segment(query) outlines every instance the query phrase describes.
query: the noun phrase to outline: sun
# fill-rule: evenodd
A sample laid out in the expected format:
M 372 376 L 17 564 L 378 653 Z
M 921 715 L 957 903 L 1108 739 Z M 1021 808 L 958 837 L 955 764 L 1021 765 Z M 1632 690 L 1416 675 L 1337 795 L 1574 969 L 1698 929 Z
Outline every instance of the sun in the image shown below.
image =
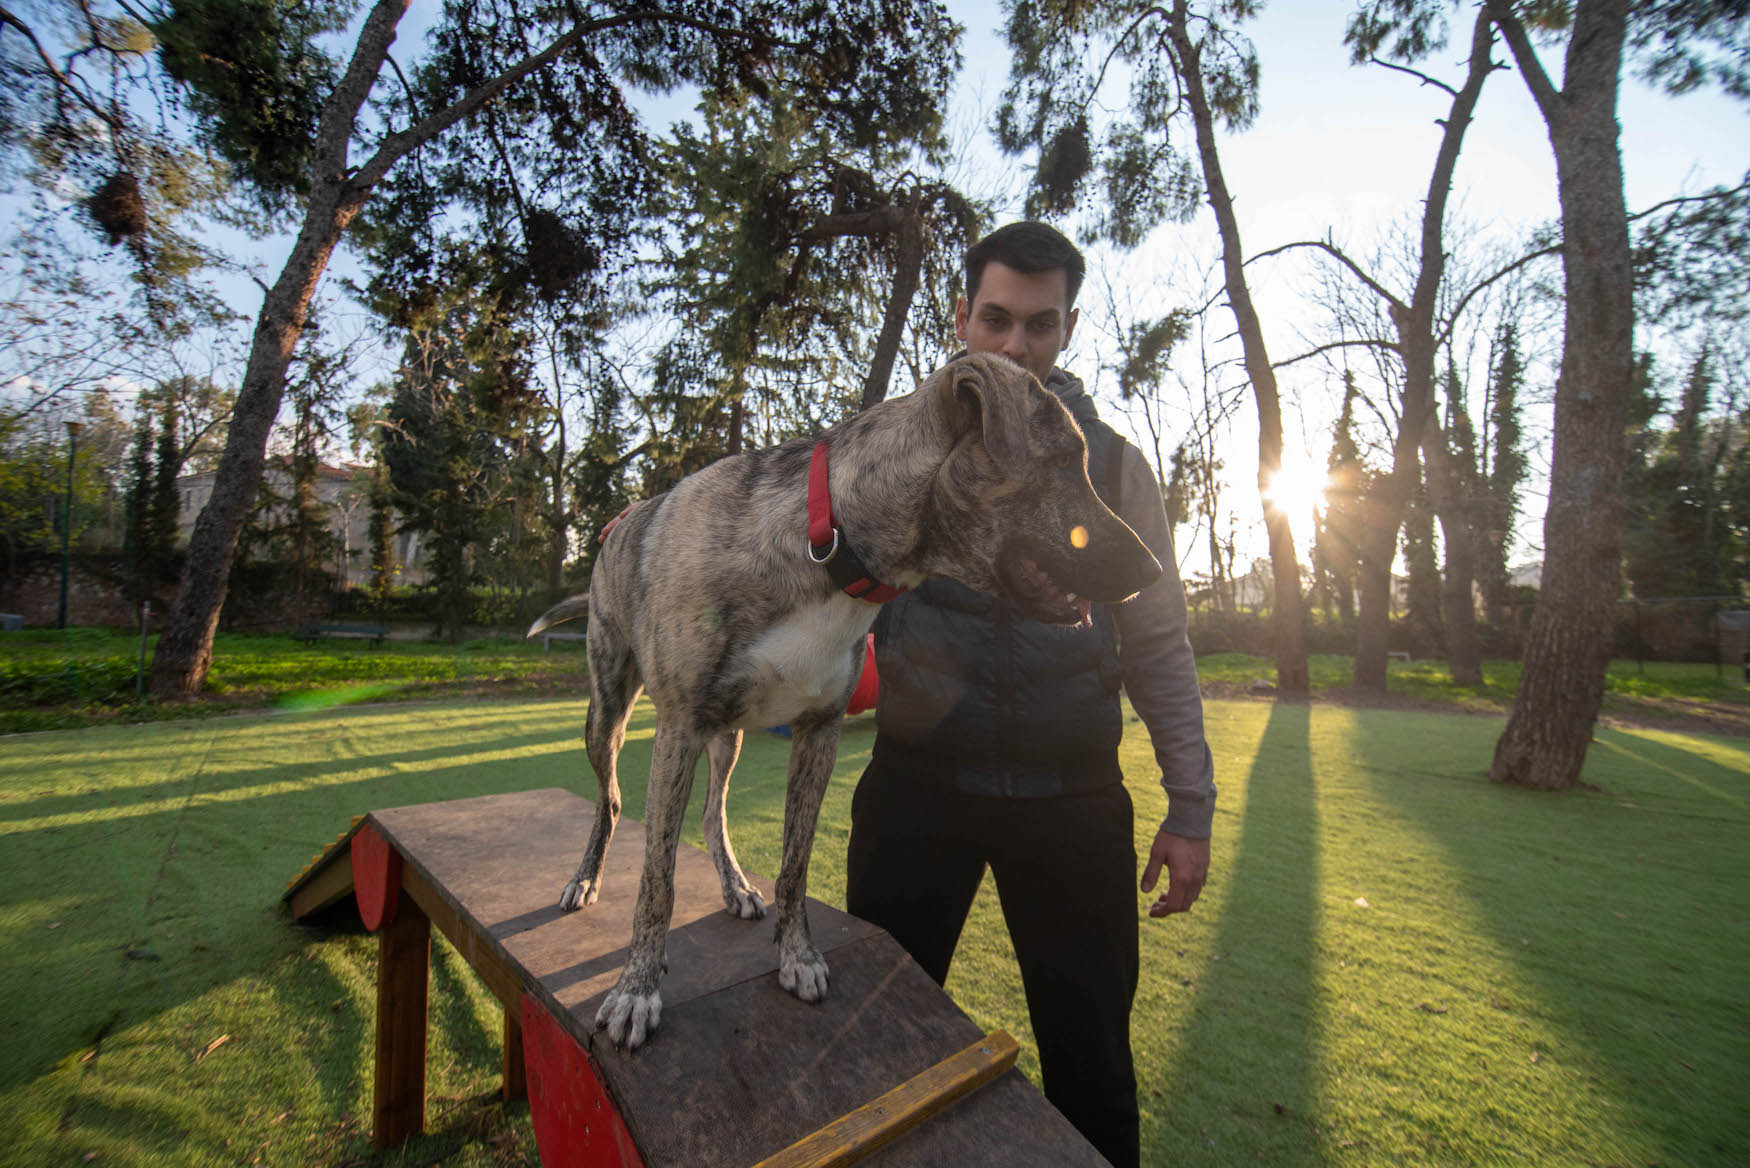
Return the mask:
M 1315 509 L 1322 510 L 1325 504 L 1324 493 L 1328 485 L 1328 476 L 1303 453 L 1285 450 L 1281 466 L 1271 477 L 1263 493 L 1265 501 L 1286 513 L 1298 549 L 1306 549 L 1310 544 L 1314 532 L 1313 515 Z

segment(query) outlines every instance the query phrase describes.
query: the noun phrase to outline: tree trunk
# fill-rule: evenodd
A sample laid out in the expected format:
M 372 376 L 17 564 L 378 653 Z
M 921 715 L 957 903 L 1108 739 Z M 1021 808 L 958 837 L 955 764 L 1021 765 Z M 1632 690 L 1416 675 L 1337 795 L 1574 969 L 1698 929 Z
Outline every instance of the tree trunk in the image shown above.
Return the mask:
M 1545 118 L 1556 159 L 1563 227 L 1566 310 L 1562 367 L 1557 383 L 1549 501 L 1544 530 L 1545 556 L 1540 595 L 1527 640 L 1521 687 L 1493 758 L 1492 779 L 1540 788 L 1566 788 L 1577 785 L 1601 702 L 1619 586 L 1624 507 L 1625 428 L 1632 383 L 1632 277 L 1616 109 L 1627 17 L 1627 0 L 1580 0 L 1567 49 L 1563 89 L 1557 93 L 1540 67 L 1529 39 L 1504 0 L 1488 0 L 1488 8 L 1498 23 Z
M 1472 525 L 1468 502 L 1460 487 L 1443 431 L 1431 413 L 1424 428 L 1423 445 L 1428 486 L 1444 538 L 1445 558 L 1442 591 L 1442 604 L 1449 669 L 1456 684 L 1472 686 L 1482 685 L 1481 648 L 1473 595 L 1475 573 Z
M 1391 570 L 1395 554 L 1397 524 L 1387 526 L 1370 521 L 1357 548 L 1356 593 L 1356 648 L 1353 678 L 1354 688 L 1377 694 L 1385 694 L 1389 645 L 1389 634 L 1393 584 Z
M 1193 118 L 1207 193 L 1222 239 L 1226 293 L 1242 340 L 1245 365 L 1259 413 L 1258 483 L 1269 540 L 1275 595 L 1271 613 L 1279 698 L 1304 699 L 1309 695 L 1309 675 L 1303 635 L 1299 567 L 1287 514 L 1273 502 L 1268 491 L 1282 461 L 1283 431 L 1277 383 L 1244 272 L 1244 255 L 1231 196 L 1226 186 L 1215 139 L 1213 119 L 1201 71 L 1200 51 L 1188 34 L 1187 0 L 1176 0 L 1170 17 L 1169 30 Z
M 321 121 L 314 174 L 304 224 L 282 273 L 265 297 L 210 500 L 198 516 L 191 535 L 182 581 L 168 625 L 153 656 L 152 689 L 158 697 L 198 693 L 210 668 L 211 651 L 237 541 L 260 482 L 268 437 L 281 403 L 287 367 L 304 326 L 316 285 L 342 232 L 364 203 L 370 189 L 347 174 L 346 149 L 357 114 L 386 55 L 408 0 L 379 0 L 366 20 L 347 73 L 328 100 Z
M 898 355 L 905 320 L 920 284 L 924 252 L 924 231 L 921 217 L 915 206 L 906 208 L 897 228 L 894 278 L 883 321 L 862 395 L 862 408 L 866 409 L 884 399 L 889 389 L 892 371 Z

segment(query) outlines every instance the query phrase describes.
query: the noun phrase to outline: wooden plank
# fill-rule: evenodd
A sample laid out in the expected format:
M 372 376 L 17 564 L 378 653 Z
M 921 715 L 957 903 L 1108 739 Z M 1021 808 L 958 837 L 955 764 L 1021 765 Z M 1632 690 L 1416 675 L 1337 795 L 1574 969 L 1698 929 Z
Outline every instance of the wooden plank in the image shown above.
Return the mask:
M 344 854 L 327 864 L 288 895 L 286 899 L 293 920 L 301 920 L 334 904 L 352 894 L 354 887 L 350 854 Z
M 481 978 L 491 993 L 509 1010 L 516 1010 L 525 985 L 521 972 L 506 961 L 500 949 L 491 945 L 472 922 L 466 920 L 453 903 L 444 897 L 414 865 L 404 862 L 402 870 L 402 890 L 439 929 Z
M 425 1070 L 430 922 L 416 904 L 405 901 L 379 932 L 379 951 L 372 1142 L 379 1149 L 398 1146 L 424 1130 Z
M 502 1098 L 507 1102 L 527 1098 L 527 1085 L 524 1043 L 519 1007 L 506 1006 L 504 1013 L 502 1056 Z
M 589 1053 L 599 1067 L 650 1168 L 745 1168 L 808 1136 L 833 1117 L 842 1116 L 982 1038 L 983 1034 L 889 936 L 880 934 L 839 948 L 833 955 L 829 997 L 817 1005 L 804 1004 L 778 986 L 775 974 L 753 978 L 663 1010 L 661 1028 L 648 1045 L 632 1053 L 618 1049 L 574 1011 L 571 1021 L 590 1025 Z M 876 1152 L 867 1163 L 885 1168 L 1013 1168 L 1055 1166 L 1093 1168 L 1105 1162 L 1017 1071 L 1013 1071 Z
M 920 1124 L 965 1095 L 981 1087 L 1015 1065 L 1019 1048 L 1013 1037 L 999 1029 L 861 1107 L 759 1163 L 754 1168 L 846 1168 Z
M 680 848 L 661 1028 L 648 1046 L 631 1053 L 615 1048 L 594 1027 L 594 1012 L 623 966 L 642 859 L 643 825 L 623 819 L 609 853 L 604 890 L 597 904 L 568 915 L 557 910 L 558 893 L 575 868 L 592 823 L 594 807 L 573 793 L 552 789 L 372 812 L 371 822 L 405 856 L 403 910 L 416 906 L 440 927 L 503 1001 L 518 983 L 594 1062 L 649 1168 L 748 1168 L 981 1039 L 983 1029 L 970 1021 L 884 932 L 816 901 L 808 903 L 813 938 L 832 966 L 829 997 L 817 1005 L 803 1004 L 778 986 L 771 921 L 743 922 L 724 913 L 714 868 L 701 850 Z M 1017 1071 L 1012 1070 L 874 1152 L 867 1163 L 878 1168 L 1028 1168 L 1100 1166 L 1102 1159 Z M 749 874 L 764 894 L 770 884 Z
M 289 883 L 281 899 L 290 906 L 294 920 L 299 920 L 336 902 L 352 891 L 349 841 L 366 818 L 362 814 L 351 818 L 348 828 L 339 834 L 331 844 L 319 851 Z M 322 888 L 309 892 L 305 891 L 315 884 L 321 884 Z M 341 869 L 340 875 L 335 872 L 336 866 Z

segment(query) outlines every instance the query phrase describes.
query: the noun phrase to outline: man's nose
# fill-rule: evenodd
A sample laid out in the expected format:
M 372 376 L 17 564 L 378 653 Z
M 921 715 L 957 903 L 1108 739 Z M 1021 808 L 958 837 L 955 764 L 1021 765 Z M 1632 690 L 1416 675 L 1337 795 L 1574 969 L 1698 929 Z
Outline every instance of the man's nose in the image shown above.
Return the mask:
M 1002 350 L 1003 355 L 1020 364 L 1028 352 L 1024 327 L 1018 324 L 1009 329 L 1005 334 L 1003 339 Z

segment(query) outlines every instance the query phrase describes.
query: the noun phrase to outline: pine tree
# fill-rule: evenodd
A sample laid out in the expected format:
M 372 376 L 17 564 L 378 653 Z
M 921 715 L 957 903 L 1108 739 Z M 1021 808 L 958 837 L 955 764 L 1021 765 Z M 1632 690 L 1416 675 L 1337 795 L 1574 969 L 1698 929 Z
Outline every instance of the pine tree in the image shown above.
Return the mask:
M 1405 620 L 1411 634 L 1413 650 L 1423 655 L 1441 651 L 1444 645 L 1444 625 L 1441 612 L 1441 575 L 1434 544 L 1435 511 L 1425 482 L 1418 482 L 1411 494 L 1405 512 L 1401 545 L 1407 578 Z
M 392 540 L 393 516 L 391 501 L 391 487 L 387 465 L 380 448 L 375 453 L 370 475 L 368 532 L 371 572 L 370 595 L 379 615 L 385 613 L 395 575 Z
M 127 540 L 130 568 L 130 596 L 136 603 L 150 596 L 150 582 L 156 578 L 154 556 L 158 547 L 152 531 L 152 509 L 150 505 L 153 485 L 153 417 L 149 399 L 142 393 L 135 415 L 134 440 L 131 448 L 127 494 Z
M 1510 601 L 1507 552 L 1519 511 L 1519 491 L 1526 472 L 1526 461 L 1522 446 L 1519 395 L 1523 380 L 1523 363 L 1519 352 L 1516 326 L 1510 322 L 1503 324 L 1494 342 L 1498 358 L 1493 370 L 1488 409 L 1489 443 L 1488 465 L 1482 468 L 1477 523 L 1479 538 L 1477 547 L 1478 573 L 1490 625 L 1499 628 L 1505 624 Z
M 182 463 L 178 432 L 178 410 L 174 398 L 166 395 L 162 403 L 157 441 L 148 530 L 152 541 L 150 559 L 154 573 L 146 579 L 148 588 L 154 590 L 169 583 L 174 573 L 180 529 L 180 495 L 177 485 Z
M 1345 624 L 1353 620 L 1358 561 L 1357 540 L 1361 526 L 1365 523 L 1364 502 L 1372 480 L 1354 437 L 1354 410 L 1360 394 L 1353 371 L 1345 371 L 1343 400 L 1327 462 L 1326 506 L 1315 536 L 1315 569 L 1337 601 L 1338 612 Z

